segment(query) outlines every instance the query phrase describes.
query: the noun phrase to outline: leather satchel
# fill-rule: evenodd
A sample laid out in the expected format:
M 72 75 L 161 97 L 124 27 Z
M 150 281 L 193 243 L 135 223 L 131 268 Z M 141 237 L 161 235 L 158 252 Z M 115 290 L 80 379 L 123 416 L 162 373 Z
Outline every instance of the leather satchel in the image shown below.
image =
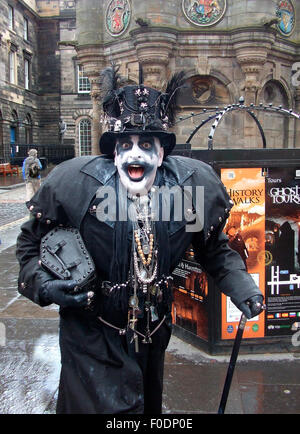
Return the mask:
M 73 280 L 77 281 L 77 291 L 90 286 L 94 281 L 96 277 L 95 266 L 93 261 L 85 246 L 79 231 L 75 228 L 69 227 L 56 227 L 46 234 L 41 240 L 40 253 L 40 258 L 42 266 L 49 272 L 53 274 L 56 278 L 66 280 Z

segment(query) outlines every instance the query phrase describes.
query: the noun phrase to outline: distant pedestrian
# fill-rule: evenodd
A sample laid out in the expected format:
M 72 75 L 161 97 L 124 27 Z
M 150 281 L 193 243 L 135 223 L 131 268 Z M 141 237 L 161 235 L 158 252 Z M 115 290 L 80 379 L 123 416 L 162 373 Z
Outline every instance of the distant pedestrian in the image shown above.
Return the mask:
M 23 178 L 26 184 L 26 202 L 30 201 L 31 199 L 40 187 L 41 183 L 41 179 L 40 172 L 42 168 L 42 165 L 40 161 L 37 157 L 38 153 L 36 149 L 30 149 L 28 152 L 28 156 L 23 162 L 22 170 Z

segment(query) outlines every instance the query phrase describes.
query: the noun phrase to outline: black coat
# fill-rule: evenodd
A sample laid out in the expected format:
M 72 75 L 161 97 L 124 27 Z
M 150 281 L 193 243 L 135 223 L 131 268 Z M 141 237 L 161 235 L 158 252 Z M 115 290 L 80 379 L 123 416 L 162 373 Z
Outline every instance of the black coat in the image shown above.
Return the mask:
M 79 229 L 87 248 L 92 256 L 100 279 L 107 280 L 112 258 L 112 243 L 115 224 L 113 221 L 99 222 L 93 215 L 91 205 L 100 186 L 114 186 L 117 174 L 113 160 L 103 157 L 79 157 L 61 164 L 52 171 L 28 206 L 35 218 L 25 223 L 17 242 L 17 256 L 20 263 L 19 292 L 36 303 L 42 305 L 39 295 L 39 287 L 48 277 L 38 264 L 40 238 L 56 225 L 69 225 Z M 104 326 L 97 318 L 98 311 L 96 307 L 94 313 L 69 309 L 61 309 L 60 342 L 62 357 L 62 370 L 60 388 L 60 399 L 64 412 L 105 413 L 141 413 L 143 406 L 143 390 L 141 373 L 135 360 L 127 352 L 118 333 L 114 330 Z M 200 161 L 175 156 L 166 158 L 159 170 L 164 184 L 170 187 L 177 186 L 204 186 L 204 198 L 203 228 L 197 232 L 186 232 L 186 220 L 169 222 L 165 236 L 170 249 L 169 270 L 170 274 L 183 256 L 188 247 L 193 243 L 196 259 L 213 278 L 220 290 L 230 297 L 237 306 L 252 296 L 260 293 L 251 276 L 245 272 L 245 267 L 239 255 L 228 247 L 228 239 L 222 232 L 232 204 L 223 185 L 211 167 Z M 156 354 L 164 353 L 169 338 L 164 324 L 164 334 L 158 334 L 150 348 Z M 107 319 L 116 325 L 120 318 L 119 312 L 115 316 L 111 310 Z M 101 295 L 98 299 L 98 306 L 101 312 Z M 80 396 L 80 401 L 72 399 L 72 396 Z

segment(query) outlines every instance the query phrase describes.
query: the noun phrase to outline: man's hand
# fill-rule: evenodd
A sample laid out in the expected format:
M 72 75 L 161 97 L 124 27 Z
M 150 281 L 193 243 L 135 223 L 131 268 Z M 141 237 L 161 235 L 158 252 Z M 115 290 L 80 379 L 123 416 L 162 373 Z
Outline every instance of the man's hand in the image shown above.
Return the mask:
M 89 306 L 94 295 L 94 293 L 90 291 L 76 294 L 69 294 L 76 288 L 77 282 L 72 280 L 50 280 L 45 282 L 42 286 L 40 290 L 40 296 L 45 302 L 50 303 L 54 303 L 62 307 L 89 307 Z
M 247 300 L 241 303 L 238 307 L 246 316 L 249 319 L 256 316 L 261 313 L 264 308 L 263 301 L 263 296 L 261 295 L 256 295 L 251 297 Z

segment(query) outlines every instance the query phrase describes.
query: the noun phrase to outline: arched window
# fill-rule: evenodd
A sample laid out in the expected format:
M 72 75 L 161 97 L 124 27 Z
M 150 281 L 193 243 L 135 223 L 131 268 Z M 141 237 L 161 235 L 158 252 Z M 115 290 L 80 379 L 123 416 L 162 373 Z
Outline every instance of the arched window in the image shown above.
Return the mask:
M 11 153 L 11 157 L 15 157 L 16 147 L 18 143 L 19 136 L 19 132 L 18 127 L 19 127 L 18 122 L 19 121 L 17 112 L 14 109 L 11 114 L 12 120 L 10 126 L 10 141 Z
M 25 136 L 25 144 L 32 144 L 33 142 L 33 128 L 31 115 L 28 113 L 25 118 L 24 120 Z
M 16 124 L 18 123 L 18 115 L 16 111 L 17 110 L 12 110 L 11 114 L 12 122 Z
M 80 121 L 79 126 L 79 154 L 80 156 L 87 155 L 91 155 L 91 121 L 88 119 L 84 119 Z

